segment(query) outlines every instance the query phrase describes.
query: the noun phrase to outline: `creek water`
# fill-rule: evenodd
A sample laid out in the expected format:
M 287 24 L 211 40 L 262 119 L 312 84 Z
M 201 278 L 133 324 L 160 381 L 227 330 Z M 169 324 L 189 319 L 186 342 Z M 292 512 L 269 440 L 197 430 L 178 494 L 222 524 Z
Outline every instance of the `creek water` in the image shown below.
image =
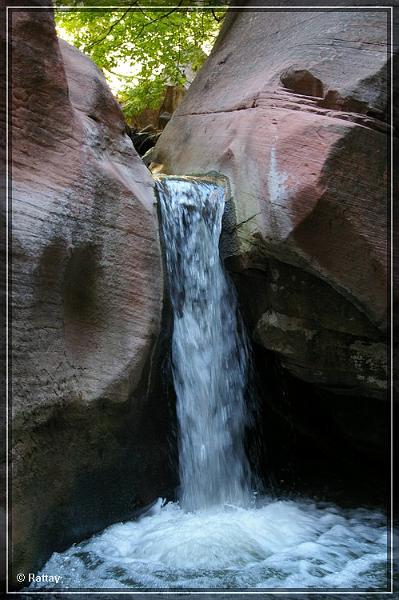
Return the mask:
M 224 188 L 211 181 L 163 177 L 157 183 L 170 296 L 174 315 L 172 346 L 172 369 L 177 401 L 180 489 L 177 502 L 165 503 L 161 498 L 137 520 L 113 525 L 102 532 L 62 553 L 54 553 L 41 572 L 63 577 L 53 589 L 279 589 L 384 590 L 387 585 L 387 538 L 386 517 L 378 511 L 363 508 L 349 509 L 305 499 L 279 499 L 256 495 L 244 446 L 244 436 L 247 425 L 246 395 L 250 356 L 246 334 L 239 314 L 235 292 L 218 254 L 224 204 Z M 42 589 L 44 584 L 32 583 L 29 589 Z

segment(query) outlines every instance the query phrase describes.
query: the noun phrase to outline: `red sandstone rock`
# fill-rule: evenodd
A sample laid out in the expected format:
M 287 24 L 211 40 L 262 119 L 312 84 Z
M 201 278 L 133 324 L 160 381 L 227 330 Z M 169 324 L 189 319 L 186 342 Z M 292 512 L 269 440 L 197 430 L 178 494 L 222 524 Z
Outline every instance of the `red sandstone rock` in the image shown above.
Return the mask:
M 323 355 L 323 344 L 312 345 L 312 339 L 300 333 L 301 306 L 309 307 L 323 300 L 311 297 L 307 286 L 294 290 L 295 298 L 284 317 L 271 323 L 267 311 L 281 312 L 277 294 L 258 313 L 253 325 L 258 342 L 280 354 L 284 365 L 296 375 L 349 393 L 382 396 L 386 387 L 386 356 L 384 338 L 387 316 L 387 196 L 389 181 L 387 169 L 388 130 L 387 120 L 387 15 L 385 10 L 370 9 L 353 11 L 236 11 L 228 15 L 214 50 L 157 143 L 153 158 L 169 174 L 202 174 L 217 170 L 230 179 L 238 227 L 236 231 L 241 270 L 266 272 L 262 289 L 252 296 L 252 304 L 274 284 L 267 275 L 271 256 L 287 268 L 299 268 L 307 279 L 312 275 L 325 285 L 329 308 L 334 302 L 346 315 L 348 302 L 355 313 L 342 327 L 352 336 L 343 346 L 352 348 L 352 362 L 345 356 L 331 357 L 335 331 L 337 336 L 336 314 L 329 327 L 327 307 L 322 320 L 323 306 L 318 307 L 316 319 L 309 308 L 305 311 L 317 333 L 328 334 L 328 347 Z M 353 321 L 362 323 L 361 333 L 353 333 Z M 300 345 L 293 336 L 303 337 Z
M 164 409 L 154 411 L 147 394 L 150 358 L 159 332 L 162 298 L 162 277 L 157 219 L 152 178 L 135 151 L 125 129 L 124 118 L 99 69 L 79 51 L 56 38 L 51 11 L 14 11 L 12 15 L 12 284 L 13 320 L 12 337 L 13 489 L 13 566 L 16 573 L 37 569 L 50 552 L 130 514 L 135 504 L 145 503 L 163 491 L 167 450 L 156 424 Z M 143 478 L 152 480 L 144 493 L 140 490 Z M 148 430 L 148 420 L 152 420 L 154 445 Z

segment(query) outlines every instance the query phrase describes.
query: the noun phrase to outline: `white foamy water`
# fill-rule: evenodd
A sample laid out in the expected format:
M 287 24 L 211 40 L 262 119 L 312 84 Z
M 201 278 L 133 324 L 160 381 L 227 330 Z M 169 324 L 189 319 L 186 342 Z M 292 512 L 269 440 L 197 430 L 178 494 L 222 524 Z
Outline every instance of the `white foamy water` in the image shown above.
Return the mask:
M 277 589 L 283 588 L 346 589 L 363 589 L 382 590 L 387 584 L 386 570 L 387 548 L 385 517 L 380 513 L 364 509 L 344 510 L 334 506 L 319 506 L 309 501 L 275 501 L 264 499 L 264 505 L 257 508 L 227 507 L 192 513 L 183 511 L 178 504 L 170 503 L 163 506 L 160 499 L 149 513 L 136 521 L 111 526 L 97 536 L 74 546 L 62 554 L 54 553 L 41 572 L 62 576 L 62 580 L 56 588 L 141 589 Z M 29 589 L 40 589 L 40 584 L 32 584 Z
M 304 500 L 255 499 L 250 489 L 250 471 L 244 448 L 243 439 L 247 416 L 245 401 L 249 355 L 246 337 L 238 311 L 235 294 L 220 261 L 218 247 L 224 203 L 223 190 L 214 184 L 167 178 L 158 182 L 171 299 L 174 312 L 172 355 L 179 427 L 179 469 L 181 482 L 180 503 L 163 503 L 161 499 L 144 515 L 135 521 L 113 525 L 90 539 L 52 556 L 41 573 L 63 577 L 52 589 L 141 589 L 242 590 L 277 589 L 384 590 L 387 584 L 386 562 L 387 558 L 386 518 L 378 512 L 364 509 L 351 510 Z M 29 589 L 50 589 L 45 584 L 33 583 Z

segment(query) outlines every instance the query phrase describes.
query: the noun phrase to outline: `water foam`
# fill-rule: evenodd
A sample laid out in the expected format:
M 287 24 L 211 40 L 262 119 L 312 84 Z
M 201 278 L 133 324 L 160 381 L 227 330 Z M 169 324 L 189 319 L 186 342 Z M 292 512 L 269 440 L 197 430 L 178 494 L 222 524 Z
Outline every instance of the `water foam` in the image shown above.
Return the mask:
M 63 579 L 55 589 L 81 588 L 116 589 L 294 589 L 364 589 L 383 590 L 387 584 L 386 562 L 387 558 L 386 519 L 381 513 L 364 509 L 344 510 L 332 505 L 318 505 L 312 501 L 296 500 L 275 501 L 265 498 L 261 506 L 250 508 L 228 506 L 199 512 L 184 512 L 177 503 L 162 504 L 161 500 L 144 516 L 136 521 L 113 525 L 101 533 L 61 554 L 55 553 L 44 567 L 42 573 L 62 575 Z M 41 584 L 32 584 L 29 589 L 40 589 Z

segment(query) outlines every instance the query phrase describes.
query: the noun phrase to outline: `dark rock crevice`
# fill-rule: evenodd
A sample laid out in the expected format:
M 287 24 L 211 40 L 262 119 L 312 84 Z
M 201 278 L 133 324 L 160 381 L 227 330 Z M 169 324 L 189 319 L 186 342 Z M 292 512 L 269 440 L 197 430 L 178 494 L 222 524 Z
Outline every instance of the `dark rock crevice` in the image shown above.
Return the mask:
M 283 86 L 288 90 L 299 95 L 323 98 L 324 92 L 324 87 L 322 81 L 316 77 L 307 69 L 301 69 L 289 68 L 280 75 L 280 80 Z
M 383 399 L 387 396 L 387 378 L 388 360 L 385 333 L 376 328 L 370 321 L 349 302 L 344 300 L 335 290 L 314 276 L 306 273 L 300 269 L 278 261 L 270 257 L 264 265 L 264 270 L 242 270 L 237 259 L 227 259 L 241 296 L 245 314 L 253 339 L 268 349 L 277 353 L 286 370 L 302 380 L 317 384 L 320 388 L 349 396 L 366 396 Z
M 377 506 L 384 510 L 389 510 L 390 463 L 390 440 L 386 433 L 389 428 L 390 408 L 388 400 L 383 402 L 360 397 L 346 397 L 328 392 L 294 377 L 282 367 L 278 355 L 254 343 L 253 350 L 261 390 L 260 401 L 259 428 L 262 440 L 260 459 L 260 465 L 267 492 L 278 497 L 303 495 L 334 502 L 342 506 Z

